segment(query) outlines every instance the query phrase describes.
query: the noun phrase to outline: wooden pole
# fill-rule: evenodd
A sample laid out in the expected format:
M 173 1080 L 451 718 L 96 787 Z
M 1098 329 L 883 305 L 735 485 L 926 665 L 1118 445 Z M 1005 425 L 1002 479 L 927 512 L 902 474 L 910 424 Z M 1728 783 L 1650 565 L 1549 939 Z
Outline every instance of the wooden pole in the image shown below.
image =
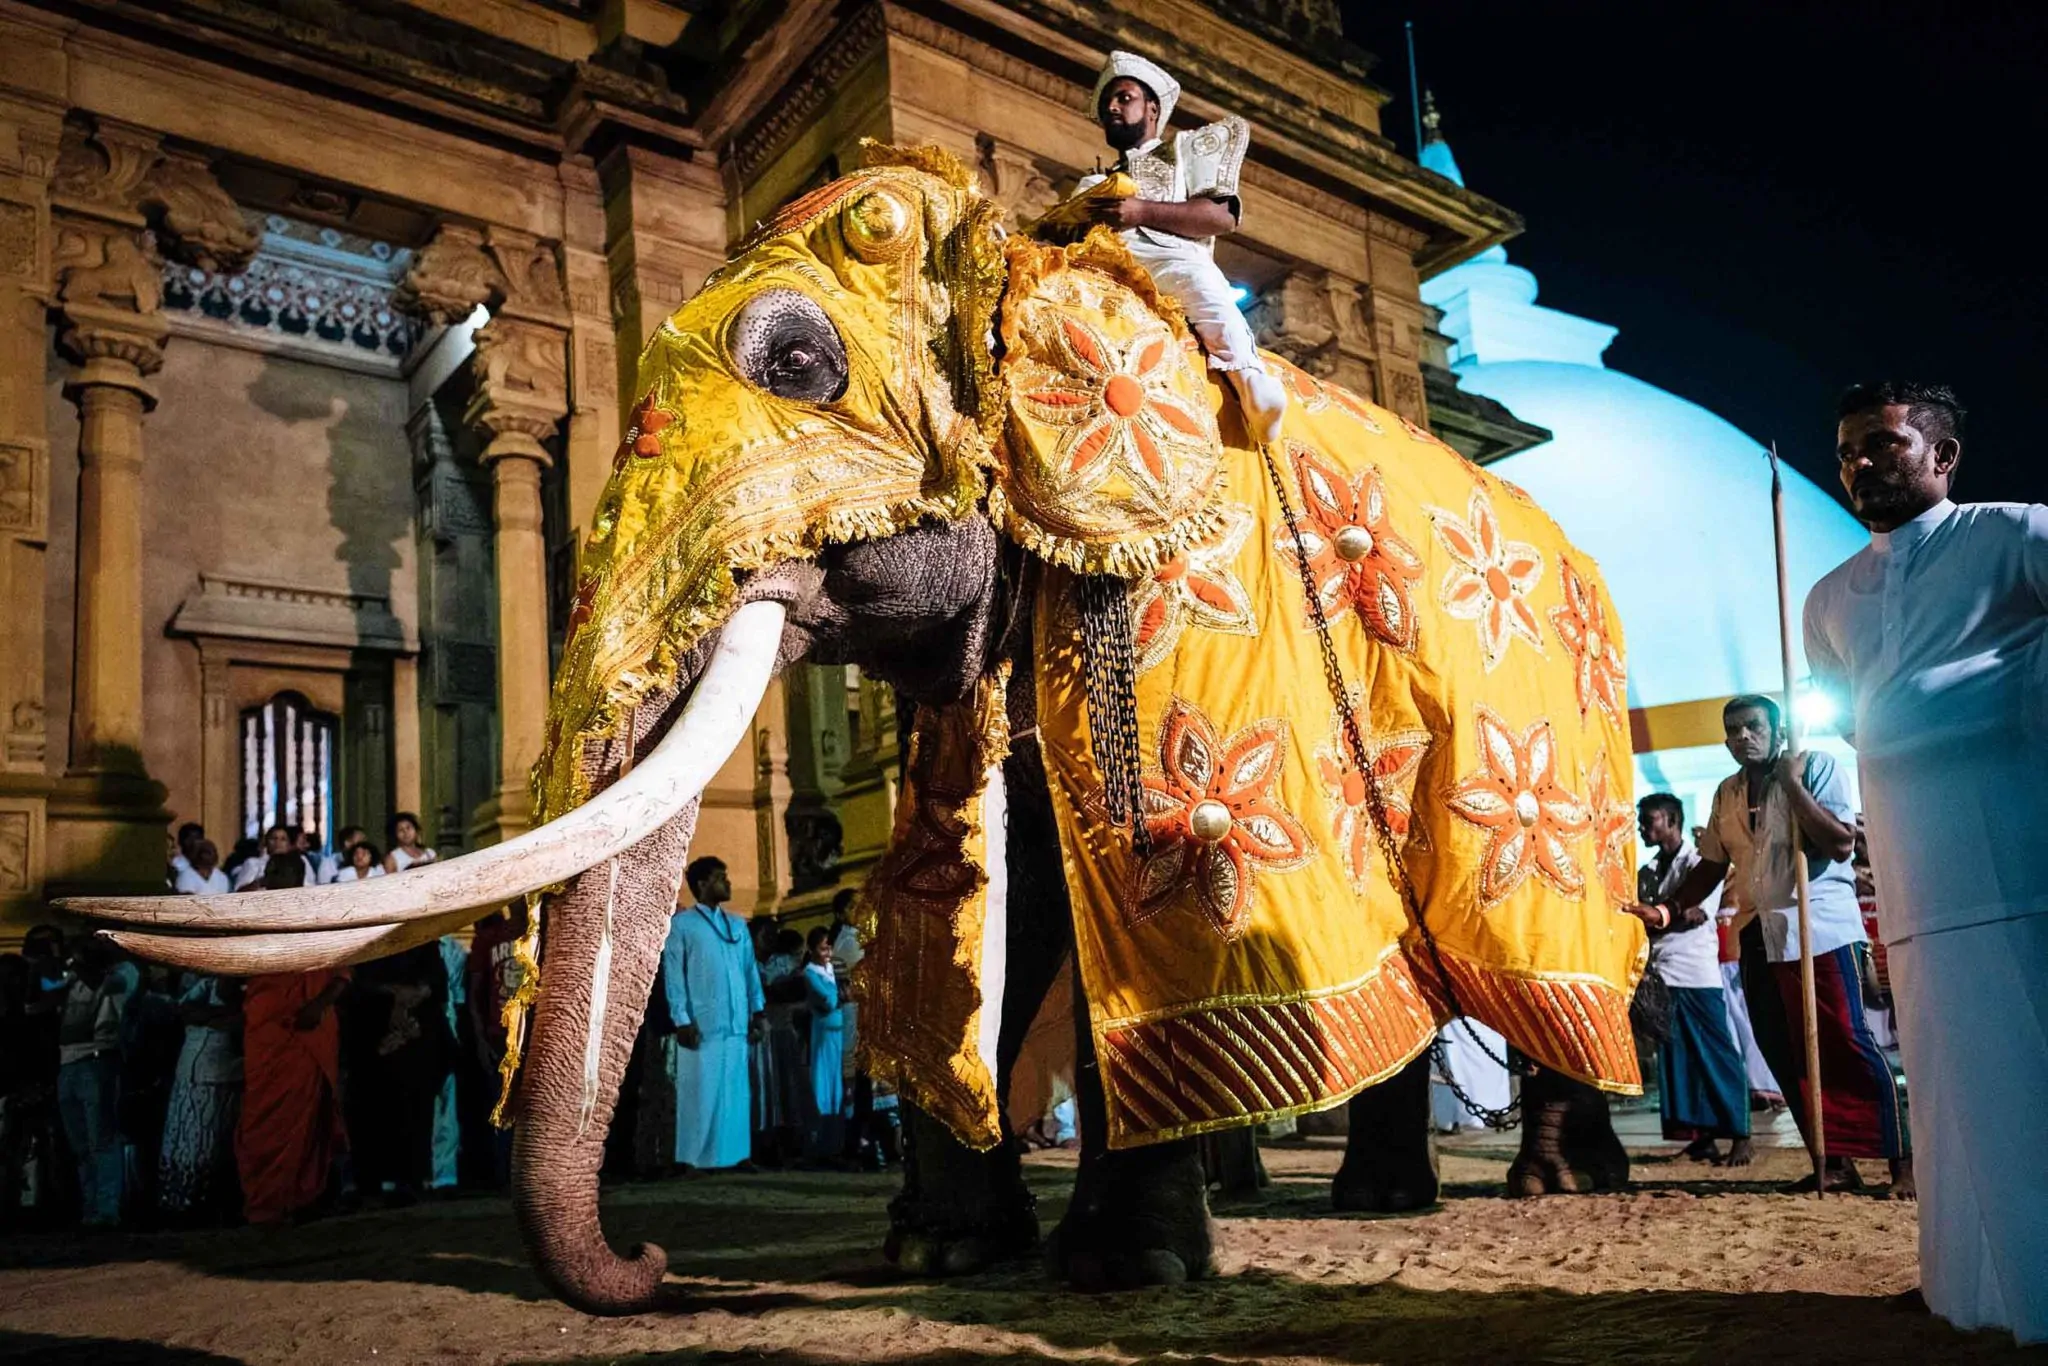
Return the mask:
M 1787 804 L 1794 867 L 1800 953 L 1801 994 L 1806 1068 L 1806 1105 L 1817 1198 L 1825 1195 L 1825 1135 L 1821 1099 L 1820 1061 L 1814 962 L 1811 947 L 1810 891 L 1803 836 L 1794 807 Z M 1783 678 L 1783 714 L 1787 740 L 1786 759 L 1800 752 L 1800 736 L 1796 705 L 1792 636 L 1792 613 L 1781 470 L 1774 442 L 1769 451 L 1772 473 L 1772 499 Z

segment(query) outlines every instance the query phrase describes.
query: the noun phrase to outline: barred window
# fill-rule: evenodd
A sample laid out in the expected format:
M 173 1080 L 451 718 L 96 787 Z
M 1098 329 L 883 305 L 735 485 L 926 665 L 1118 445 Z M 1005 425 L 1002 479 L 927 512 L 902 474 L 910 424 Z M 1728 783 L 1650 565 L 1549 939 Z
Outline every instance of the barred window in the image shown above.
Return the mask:
M 317 711 L 297 692 L 285 692 L 241 714 L 242 800 L 244 835 L 257 839 L 276 825 L 299 825 L 307 831 L 316 849 L 330 843 L 334 800 L 334 764 L 339 724 L 333 715 Z

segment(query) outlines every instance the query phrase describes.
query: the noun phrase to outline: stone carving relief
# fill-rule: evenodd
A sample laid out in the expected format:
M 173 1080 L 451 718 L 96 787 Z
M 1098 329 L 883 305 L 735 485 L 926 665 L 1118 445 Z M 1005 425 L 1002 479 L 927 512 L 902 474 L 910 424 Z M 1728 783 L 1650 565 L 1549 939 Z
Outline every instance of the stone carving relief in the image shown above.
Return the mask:
M 21 810 L 0 810 L 0 892 L 25 892 L 31 889 L 32 875 L 30 857 L 31 813 Z
M 976 137 L 978 169 L 985 191 L 1009 212 L 1014 222 L 1037 218 L 1060 199 L 1059 189 L 1054 181 L 1029 154 L 1018 148 L 1006 146 L 990 134 L 982 133 Z
M 206 159 L 190 152 L 170 152 L 155 166 L 142 186 L 143 203 L 154 212 L 162 230 L 165 255 L 207 272 L 231 274 L 249 265 L 261 242 L 260 234 L 249 225 L 233 200 L 218 184 Z
M 437 324 L 452 324 L 468 318 L 479 305 L 494 305 L 506 299 L 512 285 L 497 262 L 485 251 L 482 231 L 456 223 L 443 224 L 431 242 L 418 253 L 395 293 L 396 305 Z
M 73 120 L 65 124 L 51 186 L 52 199 L 67 207 L 96 211 L 140 225 L 139 190 L 160 156 L 160 139 L 156 134 L 109 121 Z
M 38 231 L 38 212 L 33 205 L 0 201 L 0 276 L 26 277 L 34 274 L 37 263 Z
M 1291 272 L 1260 295 L 1246 316 L 1260 343 L 1314 376 L 1329 376 L 1336 366 L 1339 325 L 1327 279 L 1311 272 Z
M 16 702 L 10 711 L 8 732 L 5 743 L 4 764 L 7 769 L 18 772 L 41 772 L 44 766 L 46 755 L 45 709 L 41 701 L 36 699 L 23 699 Z
M 1387 406 L 1399 415 L 1419 425 L 1424 424 L 1426 417 L 1423 381 L 1419 371 L 1397 370 L 1391 373 Z
M 508 437 L 528 438 L 533 443 L 544 443 L 556 434 L 558 424 L 568 413 L 564 332 L 500 316 L 474 334 L 475 351 L 471 361 L 477 380 L 477 391 L 465 418 L 488 433 L 496 446 Z M 508 450 L 546 460 L 547 452 L 536 444 L 533 448 Z
M 0 440 L 0 531 L 33 540 L 43 536 L 41 487 L 46 477 L 41 448 L 24 442 Z

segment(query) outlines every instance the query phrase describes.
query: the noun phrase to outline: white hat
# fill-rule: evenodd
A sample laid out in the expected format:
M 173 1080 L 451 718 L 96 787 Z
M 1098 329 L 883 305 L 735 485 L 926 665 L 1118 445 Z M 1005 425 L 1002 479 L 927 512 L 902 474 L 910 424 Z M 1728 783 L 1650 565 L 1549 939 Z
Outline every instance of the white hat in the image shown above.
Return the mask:
M 1094 86 L 1090 113 L 1099 114 L 1103 92 L 1114 81 L 1120 78 L 1131 78 L 1145 85 L 1155 96 L 1159 105 L 1158 131 L 1162 136 L 1169 120 L 1181 89 L 1180 85 L 1158 65 L 1143 57 L 1126 51 L 1112 50 Z

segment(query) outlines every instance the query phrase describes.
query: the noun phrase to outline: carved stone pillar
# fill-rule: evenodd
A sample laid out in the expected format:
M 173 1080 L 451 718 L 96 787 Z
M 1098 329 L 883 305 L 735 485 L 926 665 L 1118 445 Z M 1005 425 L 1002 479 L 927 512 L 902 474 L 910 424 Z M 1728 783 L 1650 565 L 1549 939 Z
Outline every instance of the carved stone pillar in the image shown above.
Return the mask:
M 492 472 L 498 628 L 498 715 L 500 734 L 500 769 L 498 794 L 478 811 L 473 824 L 473 843 L 479 846 L 513 838 L 531 825 L 529 777 L 543 745 L 549 684 L 547 557 L 541 498 L 541 477 L 554 458 L 545 443 L 556 438 L 567 411 L 562 333 L 499 316 L 476 333 L 477 393 L 465 418 L 487 438 L 481 458 Z
M 144 417 L 157 403 L 150 377 L 161 367 L 168 328 L 161 310 L 161 249 L 175 259 L 212 270 L 237 271 L 258 245 L 200 154 L 162 146 L 158 134 L 107 120 L 75 119 L 64 126 L 50 193 L 54 298 L 60 351 L 78 367 L 63 387 L 79 414 L 76 556 L 72 684 L 66 774 L 51 800 L 49 890 L 148 885 L 160 877 L 163 788 L 148 778 L 143 732 Z
M 61 213 L 57 221 L 55 263 L 59 274 L 60 348 L 81 367 L 63 388 L 80 416 L 73 682 L 67 774 L 142 774 L 142 496 L 143 417 L 157 402 L 149 378 L 161 367 L 168 328 L 161 311 L 161 266 L 142 211 L 141 186 L 159 154 L 155 134 L 106 124 L 91 131 L 67 126 L 54 189 Z

